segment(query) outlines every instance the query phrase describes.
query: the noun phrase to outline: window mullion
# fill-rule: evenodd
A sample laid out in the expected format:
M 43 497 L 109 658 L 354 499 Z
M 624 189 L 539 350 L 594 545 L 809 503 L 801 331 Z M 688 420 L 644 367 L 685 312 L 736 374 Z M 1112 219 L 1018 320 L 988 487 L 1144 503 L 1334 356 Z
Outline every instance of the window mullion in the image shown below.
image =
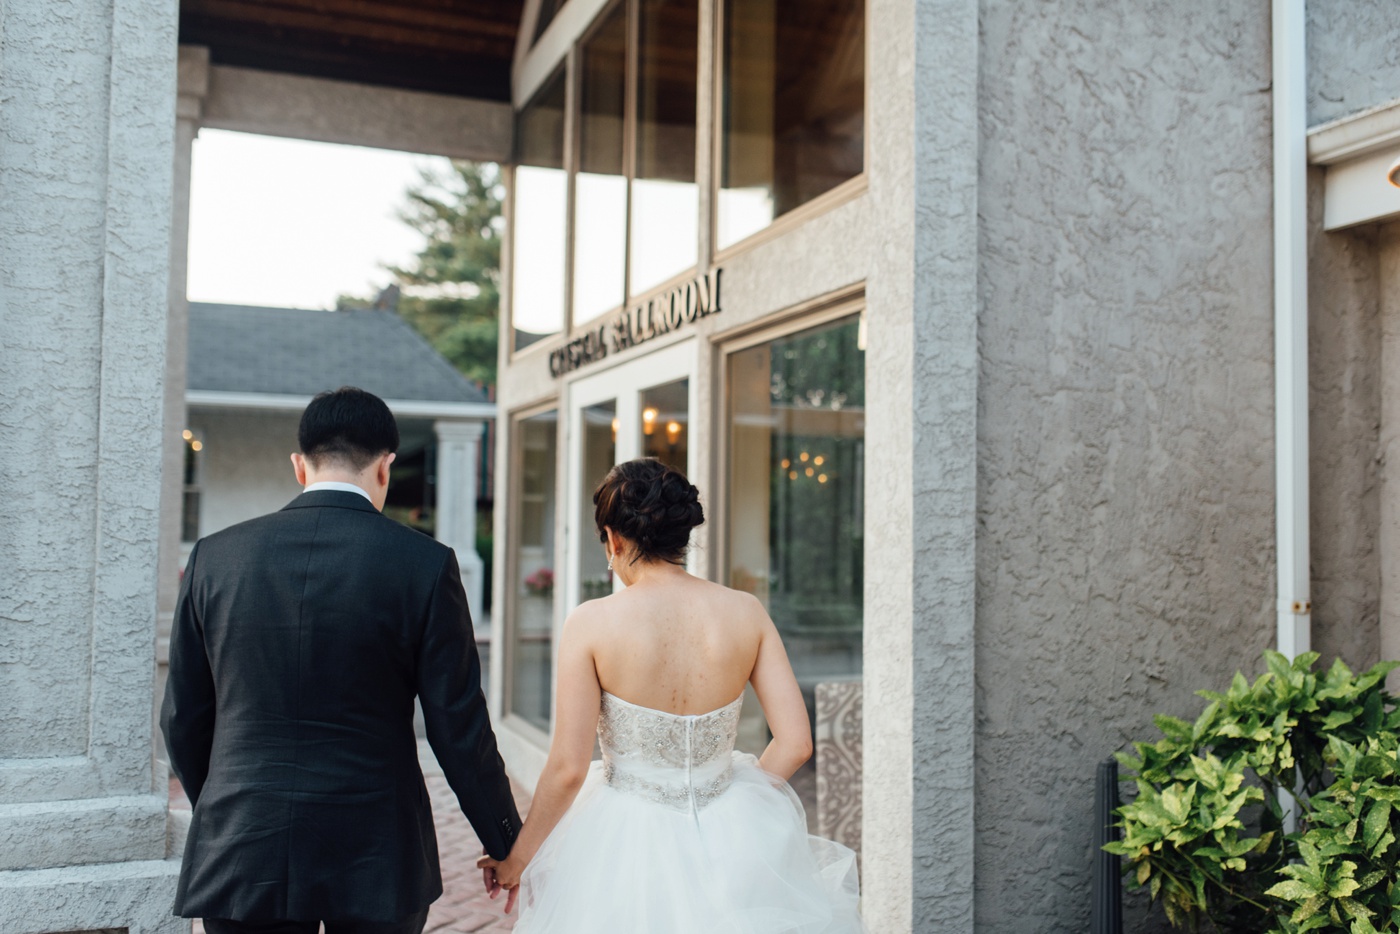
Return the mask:
M 625 0 L 627 7 L 627 34 L 624 75 L 625 88 L 623 122 L 623 171 L 626 182 L 624 237 L 624 291 L 622 303 L 625 307 L 632 293 L 631 274 L 632 200 L 636 166 L 636 144 L 639 70 L 638 63 L 641 0 Z

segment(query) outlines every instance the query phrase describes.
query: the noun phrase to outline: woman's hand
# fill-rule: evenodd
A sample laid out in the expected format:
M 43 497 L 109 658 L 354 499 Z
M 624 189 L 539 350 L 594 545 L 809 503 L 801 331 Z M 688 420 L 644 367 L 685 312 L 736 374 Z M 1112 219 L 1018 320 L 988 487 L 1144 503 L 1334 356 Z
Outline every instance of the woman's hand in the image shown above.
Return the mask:
M 488 892 L 493 901 L 501 889 L 508 891 L 507 900 L 504 910 L 506 914 L 511 913 L 518 897 L 520 879 L 525 867 L 525 860 L 520 860 L 514 851 L 506 860 L 498 861 L 485 854 L 477 860 L 477 867 L 483 870 Z

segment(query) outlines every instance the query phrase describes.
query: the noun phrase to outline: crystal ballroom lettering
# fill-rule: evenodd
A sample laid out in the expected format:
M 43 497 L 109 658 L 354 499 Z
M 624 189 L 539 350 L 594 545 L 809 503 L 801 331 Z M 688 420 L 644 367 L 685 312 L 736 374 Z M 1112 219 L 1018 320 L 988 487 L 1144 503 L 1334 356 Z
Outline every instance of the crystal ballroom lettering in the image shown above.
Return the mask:
M 583 333 L 551 352 L 549 359 L 550 373 L 556 378 L 618 352 L 641 344 L 721 311 L 721 268 L 708 273 L 621 311 L 611 319 Z

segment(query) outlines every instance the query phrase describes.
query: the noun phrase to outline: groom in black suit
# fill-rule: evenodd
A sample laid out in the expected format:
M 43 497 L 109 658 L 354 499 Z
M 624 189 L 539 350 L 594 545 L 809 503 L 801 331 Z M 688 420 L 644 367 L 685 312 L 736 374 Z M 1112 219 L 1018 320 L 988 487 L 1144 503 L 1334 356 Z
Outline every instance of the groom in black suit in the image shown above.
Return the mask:
M 293 466 L 305 491 L 281 511 L 202 538 L 189 557 L 174 622 L 161 722 L 170 761 L 194 808 L 174 907 L 177 916 L 205 918 L 208 934 L 313 934 L 324 921 L 327 934 L 418 934 L 442 889 L 432 813 L 419 766 L 413 724 L 415 694 L 420 699 L 430 743 L 467 818 L 492 857 L 505 858 L 521 826 L 480 687 L 480 664 L 456 557 L 449 547 L 380 515 L 399 438 L 393 415 L 378 397 L 349 387 L 316 396 L 303 414 Z

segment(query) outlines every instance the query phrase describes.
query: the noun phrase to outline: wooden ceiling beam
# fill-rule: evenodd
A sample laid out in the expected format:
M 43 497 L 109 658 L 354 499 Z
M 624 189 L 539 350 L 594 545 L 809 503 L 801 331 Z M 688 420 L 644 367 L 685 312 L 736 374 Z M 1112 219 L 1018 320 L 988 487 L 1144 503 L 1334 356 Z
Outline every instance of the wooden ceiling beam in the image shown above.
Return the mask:
M 311 14 L 326 32 L 336 32 L 343 21 L 351 20 L 384 25 L 447 31 L 499 38 L 513 43 L 517 26 L 513 19 L 508 18 L 512 4 L 478 4 L 476 13 L 463 11 L 459 3 L 455 9 L 425 7 L 420 3 L 387 3 L 380 0 L 262 0 L 242 3 L 247 10 L 237 18 L 260 22 L 267 12 L 278 10 Z M 218 0 L 183 0 L 182 12 L 217 15 Z
M 424 50 L 407 50 L 400 46 L 382 47 L 362 40 L 350 45 L 324 42 L 324 38 L 288 30 L 279 35 L 267 30 L 232 29 L 228 23 L 191 18 L 181 23 L 181 43 L 210 46 L 214 63 L 291 74 L 491 100 L 508 101 L 510 97 L 508 62 L 483 56 L 468 56 Z
M 306 11 L 269 7 L 246 0 L 201 0 L 201 15 L 206 19 L 223 21 L 230 27 L 255 26 L 267 29 L 296 29 L 308 35 L 320 35 L 324 43 L 346 38 L 369 41 L 379 45 L 393 45 L 407 48 L 447 52 L 464 55 L 484 55 L 508 60 L 514 44 L 505 39 L 439 30 L 388 25 L 355 19 L 339 19 L 329 26 L 327 17 Z

